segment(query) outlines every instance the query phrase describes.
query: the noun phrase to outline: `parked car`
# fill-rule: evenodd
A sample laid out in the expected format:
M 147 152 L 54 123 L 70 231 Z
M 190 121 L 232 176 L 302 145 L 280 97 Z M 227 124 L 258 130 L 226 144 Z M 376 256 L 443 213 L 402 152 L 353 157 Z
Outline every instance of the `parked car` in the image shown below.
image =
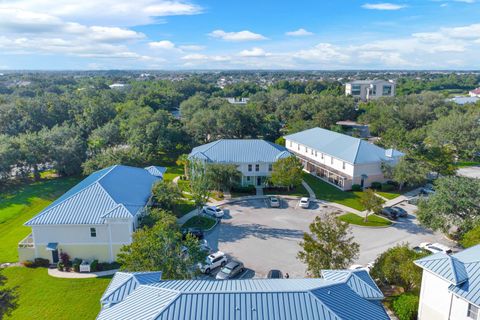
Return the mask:
M 203 213 L 211 216 L 217 218 L 222 218 L 224 214 L 224 211 L 221 209 L 215 206 L 205 206 L 202 211 Z
M 223 267 L 227 264 L 228 260 L 227 256 L 223 253 L 223 252 L 219 251 L 218 252 L 210 254 L 210 255 L 206 257 L 205 263 L 201 264 L 199 264 L 199 269 L 204 273 L 208 274 L 214 269 L 218 267 Z
M 359 264 L 354 264 L 350 266 L 349 269 L 350 270 L 357 270 L 364 269 L 364 266 Z
M 216 278 L 216 279 L 223 280 L 231 279 L 238 275 L 244 271 L 244 266 L 242 262 L 236 261 L 232 261 L 227 264 L 217 273 Z
M 199 246 L 200 244 L 200 249 L 209 253 L 212 251 L 211 247 L 209 245 L 208 241 L 205 239 L 203 239 L 198 242 L 200 242 Z
M 303 197 L 300 199 L 299 206 L 302 208 L 309 208 L 309 204 L 310 204 L 309 198 L 305 197 Z
M 435 194 L 435 190 L 433 185 L 431 184 L 426 184 L 425 186 L 420 189 L 420 195 L 426 195 L 426 196 L 430 195 Z
M 270 207 L 275 208 L 279 208 L 280 206 L 280 201 L 278 197 L 270 197 Z
M 439 243 L 434 243 L 424 242 L 419 245 L 420 248 L 428 251 L 432 253 L 437 253 L 441 252 L 446 254 L 450 254 L 452 253 L 452 249 L 446 246 Z
M 390 208 L 393 209 L 396 213 L 398 217 L 407 217 L 408 215 L 407 211 L 404 209 L 398 206 L 394 206 Z
M 283 273 L 279 270 L 273 269 L 268 272 L 267 277 L 269 279 L 282 279 L 283 277 Z
M 383 207 L 380 213 L 381 213 L 381 215 L 385 216 L 390 219 L 394 220 L 397 219 L 397 215 L 396 211 L 389 207 L 385 207 L 384 209 Z
M 182 230 L 182 239 L 185 240 L 187 236 L 187 234 L 190 234 L 196 238 L 200 240 L 201 240 L 204 238 L 204 234 L 202 230 L 197 228 L 188 228 Z

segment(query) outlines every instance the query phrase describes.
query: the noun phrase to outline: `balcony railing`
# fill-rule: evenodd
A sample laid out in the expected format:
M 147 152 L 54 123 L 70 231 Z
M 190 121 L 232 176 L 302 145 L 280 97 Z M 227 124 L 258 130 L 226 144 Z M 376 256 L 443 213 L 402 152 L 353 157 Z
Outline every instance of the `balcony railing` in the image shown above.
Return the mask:
M 34 246 L 33 238 L 32 234 L 29 234 L 29 235 L 19 242 L 18 245 L 19 248 L 33 248 Z

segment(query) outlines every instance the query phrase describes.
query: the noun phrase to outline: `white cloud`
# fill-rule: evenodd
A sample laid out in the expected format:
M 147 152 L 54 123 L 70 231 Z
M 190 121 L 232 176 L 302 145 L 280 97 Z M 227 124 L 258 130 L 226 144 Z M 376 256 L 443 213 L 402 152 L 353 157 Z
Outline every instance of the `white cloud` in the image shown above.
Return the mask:
M 207 60 L 210 58 L 206 55 L 202 54 L 189 54 L 184 56 L 180 59 L 187 60 Z
M 180 45 L 179 48 L 186 51 L 200 51 L 205 49 L 205 46 L 197 45 Z
M 175 44 L 173 42 L 166 40 L 161 40 L 163 41 L 149 42 L 148 44 L 151 48 L 158 49 L 170 50 L 175 48 Z
M 215 30 L 208 34 L 210 36 L 215 38 L 219 38 L 228 41 L 255 41 L 268 39 L 266 37 L 260 34 L 254 33 L 250 31 L 246 30 L 237 32 L 226 32 L 222 30 Z
M 264 49 L 256 47 L 255 47 L 250 50 L 244 50 L 239 53 L 240 56 L 245 57 L 263 57 L 271 55 L 264 50 Z
M 477 2 L 474 0 L 454 0 L 455 2 L 459 2 L 471 4 Z
M 87 0 L 80 1 L 76 0 L 11 0 L 9 1 L 0 3 L 0 9 L 15 9 L 27 12 L 35 12 L 39 14 L 45 14 L 60 18 L 85 24 L 113 25 L 130 26 L 146 24 L 158 22 L 158 17 L 163 17 L 181 15 L 191 15 L 201 13 L 203 9 L 199 6 L 187 0 Z
M 311 49 L 301 50 L 297 52 L 293 55 L 293 57 L 312 62 L 344 62 L 348 60 L 349 56 L 343 52 L 342 48 L 333 45 L 329 43 L 320 43 Z
M 406 5 L 395 4 L 389 3 L 366 3 L 362 5 L 362 8 L 366 9 L 375 10 L 398 10 L 406 7 Z
M 302 28 L 299 29 L 294 31 L 292 31 L 286 32 L 285 35 L 290 36 L 297 36 L 295 37 L 302 36 L 306 36 L 313 35 L 313 33 Z

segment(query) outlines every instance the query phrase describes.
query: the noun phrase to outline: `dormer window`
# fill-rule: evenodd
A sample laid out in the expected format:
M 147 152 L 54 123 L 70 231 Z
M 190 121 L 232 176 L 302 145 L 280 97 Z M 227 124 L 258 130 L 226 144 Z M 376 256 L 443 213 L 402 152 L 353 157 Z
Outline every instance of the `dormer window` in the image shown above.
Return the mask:
M 97 228 L 91 227 L 90 230 L 90 235 L 91 237 L 95 237 L 97 236 L 96 229 Z

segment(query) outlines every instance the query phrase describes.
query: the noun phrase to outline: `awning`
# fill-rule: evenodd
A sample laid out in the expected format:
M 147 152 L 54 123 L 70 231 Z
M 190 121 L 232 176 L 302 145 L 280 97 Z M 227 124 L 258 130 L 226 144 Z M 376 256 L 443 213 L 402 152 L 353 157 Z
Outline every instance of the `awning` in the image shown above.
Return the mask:
M 47 250 L 52 251 L 57 250 L 58 244 L 59 243 L 48 243 L 46 249 Z

